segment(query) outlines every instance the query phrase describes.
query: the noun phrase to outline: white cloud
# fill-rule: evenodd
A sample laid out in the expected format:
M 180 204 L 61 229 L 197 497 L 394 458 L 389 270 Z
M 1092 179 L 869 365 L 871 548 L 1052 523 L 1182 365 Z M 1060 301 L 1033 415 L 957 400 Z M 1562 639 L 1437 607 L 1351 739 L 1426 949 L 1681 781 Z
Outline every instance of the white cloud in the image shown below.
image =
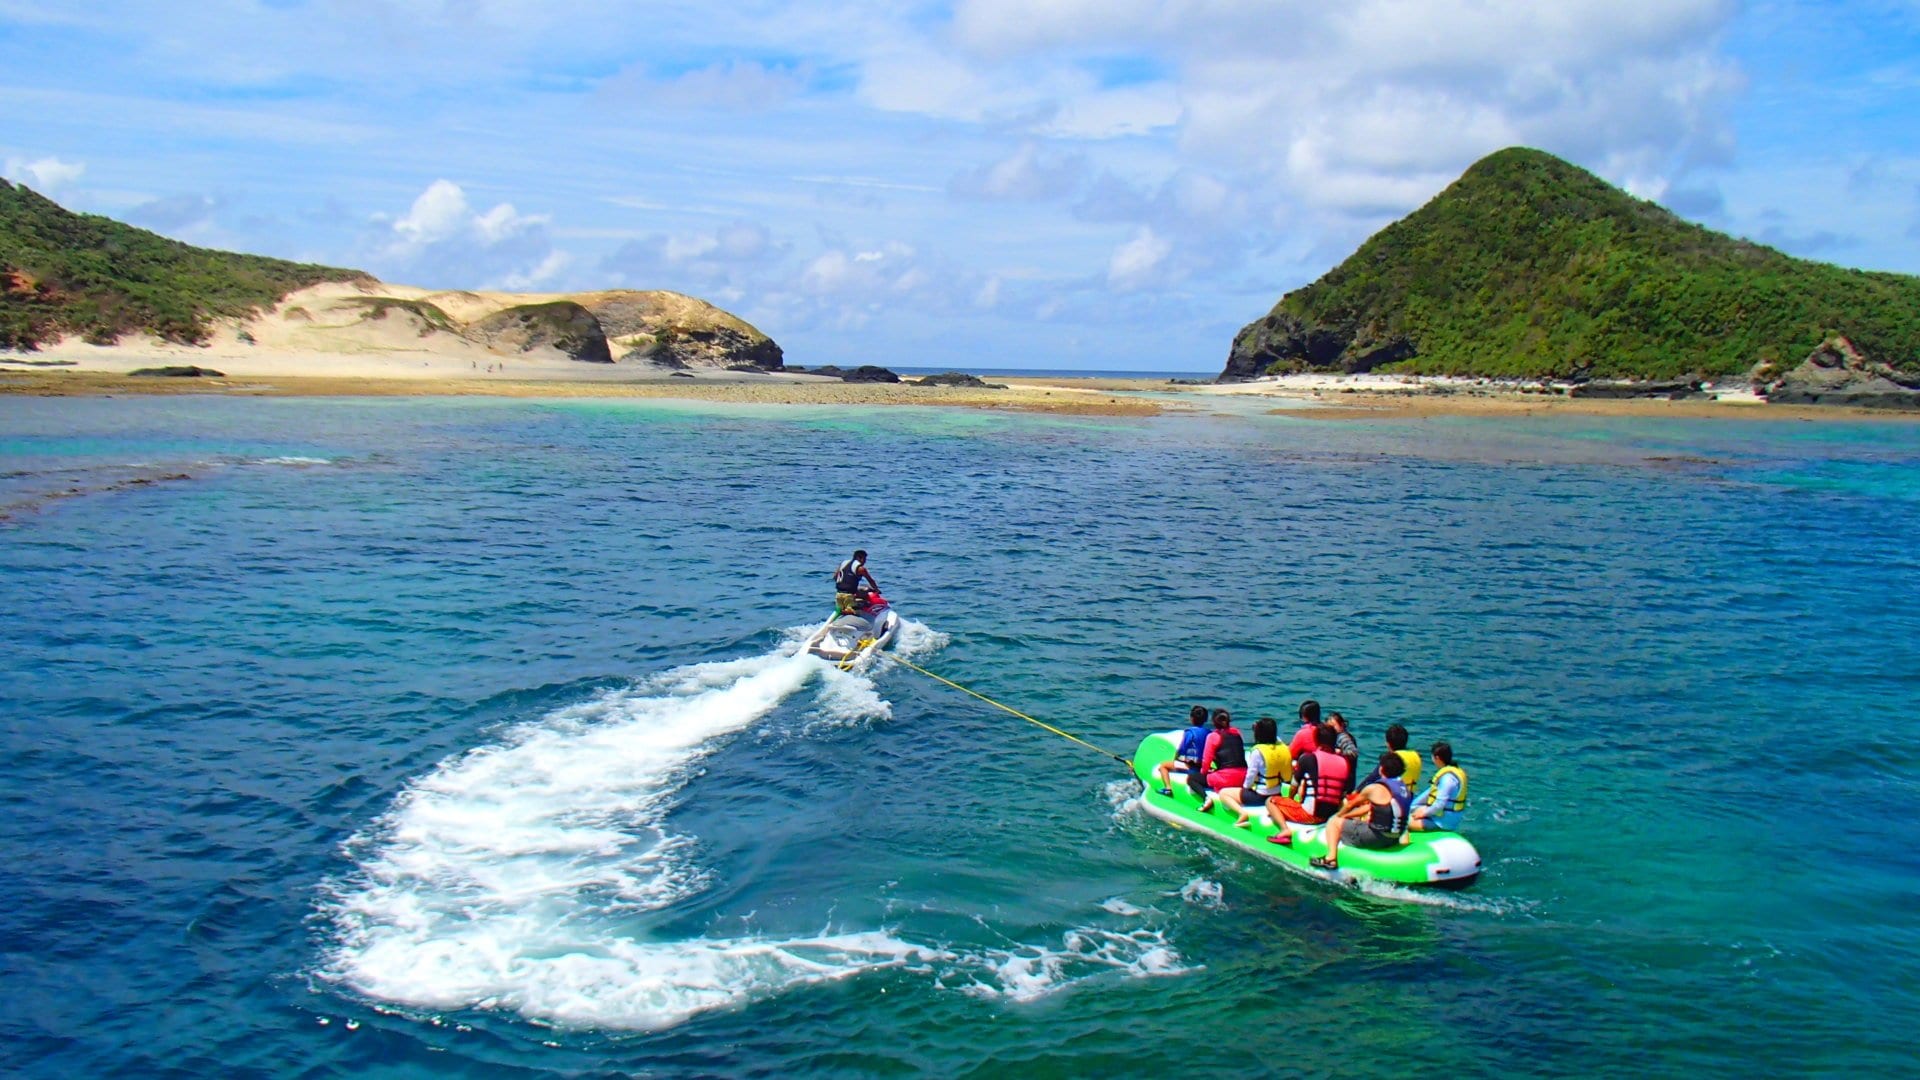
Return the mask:
M 18 183 L 22 183 L 43 195 L 51 196 L 74 183 L 84 174 L 86 167 L 83 162 L 69 162 L 53 156 L 30 160 L 11 156 L 5 160 L 4 176 Z
M 890 242 L 879 248 L 863 250 L 831 248 L 814 257 L 802 272 L 798 283 L 801 290 L 816 297 L 848 301 L 908 294 L 925 284 L 927 277 L 916 265 L 916 252 L 909 244 Z
M 500 281 L 504 287 L 511 290 L 526 290 L 535 288 L 550 281 L 571 262 L 571 257 L 565 251 L 549 251 L 538 264 L 523 272 L 510 272 Z
M 1531 144 L 1570 156 L 1644 188 L 1726 157 L 1731 137 L 1725 110 L 1742 79 L 1717 50 L 1719 33 L 1737 10 L 1729 0 L 1442 0 L 1359 0 L 1339 5 L 1293 0 L 1248 5 L 1220 0 L 1064 0 L 1039 6 L 1019 0 L 961 0 L 950 27 L 961 52 L 943 56 L 942 96 L 980 103 L 1006 72 L 1040 70 L 1025 107 L 1043 111 L 1031 129 L 1060 138 L 1148 130 L 1175 123 L 1188 163 L 1260 174 L 1269 190 L 1314 206 L 1372 214 L 1387 205 L 1405 211 L 1480 156 L 1512 144 Z M 1145 81 L 1111 86 L 1075 75 L 1109 53 L 1136 59 Z M 901 95 L 894 107 L 936 109 Z
M 432 287 L 475 287 L 493 285 L 513 289 L 527 289 L 547 283 L 570 263 L 567 255 L 552 248 L 546 215 L 522 214 L 511 204 L 502 202 L 483 212 L 475 211 L 460 185 L 442 178 L 431 183 L 414 201 L 405 215 L 389 223 L 375 257 L 405 274 L 425 276 L 411 283 Z
M 633 66 L 601 84 L 601 96 L 612 98 L 635 97 L 654 105 L 696 109 L 703 108 L 748 111 L 770 109 L 793 99 L 805 91 L 812 72 L 801 68 L 789 69 L 752 61 L 730 60 L 668 77 L 655 76 L 643 65 Z
M 1045 152 L 1037 142 L 1028 140 L 1007 157 L 961 174 L 952 180 L 949 189 L 954 195 L 964 198 L 989 200 L 1038 201 L 1060 197 L 1073 192 L 1084 179 L 1087 169 L 1086 156 L 1077 154 L 1064 155 Z
M 1173 248 L 1172 242 L 1158 235 L 1152 228 L 1143 226 L 1128 240 L 1115 249 L 1110 259 L 1107 276 L 1108 284 L 1117 291 L 1125 292 L 1134 291 L 1159 283 L 1164 265 Z
M 741 220 L 712 229 L 672 234 L 657 233 L 625 241 L 601 261 L 600 273 L 612 275 L 612 284 L 641 289 L 665 289 L 695 295 L 727 307 L 746 301 L 762 305 L 770 292 L 790 287 L 787 260 L 790 245 L 759 223 Z
M 991 275 L 975 292 L 972 303 L 975 307 L 984 310 L 991 310 L 999 305 L 1002 291 L 1002 278 L 998 275 Z
M 1101 139 L 1129 135 L 1147 135 L 1158 129 L 1171 128 L 1179 123 L 1184 111 L 1175 87 L 1164 84 L 1124 88 L 1083 93 L 1063 101 L 1052 116 L 1037 126 L 1037 133 L 1051 137 Z

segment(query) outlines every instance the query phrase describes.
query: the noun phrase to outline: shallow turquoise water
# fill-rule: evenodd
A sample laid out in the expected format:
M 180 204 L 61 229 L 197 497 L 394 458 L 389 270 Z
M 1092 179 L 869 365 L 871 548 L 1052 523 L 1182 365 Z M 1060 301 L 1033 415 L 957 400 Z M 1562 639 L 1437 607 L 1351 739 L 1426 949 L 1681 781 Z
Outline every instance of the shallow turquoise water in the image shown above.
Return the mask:
M 0 400 L 0 605 L 4 784 L 0 1065 L 12 1074 L 379 1074 L 1144 1073 L 1151 1062 L 1239 1070 L 1249 1037 L 1295 1021 L 1342 1052 L 1304 1072 L 1341 1073 L 1384 1052 L 1476 1073 L 1831 1072 L 1906 1063 L 1920 970 L 1919 862 L 1904 835 L 1916 799 L 1920 429 L 1907 424 L 1461 419 L 1347 424 L 1258 414 L 1087 421 L 936 410 L 754 409 L 630 402 L 171 400 Z M 1369 749 L 1390 721 L 1453 743 L 1474 777 L 1470 829 L 1488 870 L 1473 891 L 1436 897 L 1339 893 L 1164 829 L 1128 808 L 1119 767 L 895 665 L 848 677 L 787 656 L 794 632 L 824 615 L 827 569 L 857 544 L 911 623 L 914 661 L 1117 751 L 1200 702 L 1283 716 L 1309 694 L 1348 714 Z

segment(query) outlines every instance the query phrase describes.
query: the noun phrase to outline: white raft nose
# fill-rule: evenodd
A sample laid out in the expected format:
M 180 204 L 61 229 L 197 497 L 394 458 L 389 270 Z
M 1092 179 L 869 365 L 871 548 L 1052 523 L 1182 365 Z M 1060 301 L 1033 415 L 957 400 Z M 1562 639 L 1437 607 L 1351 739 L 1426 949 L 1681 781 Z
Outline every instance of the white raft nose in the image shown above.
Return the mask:
M 1481 871 L 1481 860 L 1477 851 L 1470 842 L 1458 836 L 1443 836 L 1432 839 L 1430 849 L 1433 861 L 1428 865 L 1428 881 L 1442 887 L 1462 887 L 1472 882 Z

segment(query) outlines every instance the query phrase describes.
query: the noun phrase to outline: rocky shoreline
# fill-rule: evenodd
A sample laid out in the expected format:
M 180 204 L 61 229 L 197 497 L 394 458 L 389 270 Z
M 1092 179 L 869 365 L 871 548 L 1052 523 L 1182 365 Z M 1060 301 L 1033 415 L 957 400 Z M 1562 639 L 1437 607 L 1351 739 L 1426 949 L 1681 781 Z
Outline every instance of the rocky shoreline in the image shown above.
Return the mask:
M 1228 373 L 1218 380 L 1222 385 L 1285 384 L 1310 391 L 1380 395 L 1460 396 L 1490 398 L 1559 398 L 1584 401 L 1679 401 L 1829 407 L 1920 413 L 1920 375 L 1869 360 L 1844 336 L 1826 340 L 1795 367 L 1783 371 L 1763 363 L 1742 377 L 1653 380 L 1570 380 L 1402 375 L 1375 372 L 1247 376 Z

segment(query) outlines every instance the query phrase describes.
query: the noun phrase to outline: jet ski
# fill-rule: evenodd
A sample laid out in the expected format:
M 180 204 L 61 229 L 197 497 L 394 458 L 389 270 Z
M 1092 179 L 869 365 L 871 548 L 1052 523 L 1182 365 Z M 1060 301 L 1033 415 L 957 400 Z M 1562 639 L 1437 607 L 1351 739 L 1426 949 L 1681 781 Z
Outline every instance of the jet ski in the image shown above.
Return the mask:
M 855 610 L 847 613 L 838 613 L 806 640 L 804 647 L 807 652 L 833 662 L 846 671 L 862 665 L 894 639 L 902 622 L 885 598 L 876 591 L 864 594 L 856 603 Z

